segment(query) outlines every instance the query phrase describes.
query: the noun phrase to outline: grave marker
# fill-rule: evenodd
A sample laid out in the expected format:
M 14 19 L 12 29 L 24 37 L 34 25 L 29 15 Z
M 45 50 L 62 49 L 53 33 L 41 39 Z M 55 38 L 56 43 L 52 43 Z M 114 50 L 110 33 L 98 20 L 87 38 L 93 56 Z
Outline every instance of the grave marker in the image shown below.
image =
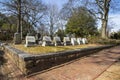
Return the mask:
M 48 36 L 43 36 L 43 41 L 42 46 L 49 46 L 53 45 L 52 42 L 51 38 Z
M 61 37 L 54 37 L 53 39 L 55 47 L 56 46 L 61 46 L 62 44 L 60 38 Z
M 83 44 L 89 43 L 88 42 L 86 38 L 82 38 L 82 40 Z
M 36 42 L 36 40 L 34 36 L 26 36 L 26 42 L 25 47 L 34 46 Z
M 82 39 L 83 38 L 77 38 L 77 41 L 79 45 L 82 44 L 83 44 Z
M 71 45 L 71 41 L 70 41 L 69 37 L 64 37 L 63 41 L 64 45 L 64 46 L 69 45 Z
M 78 44 L 76 38 L 71 38 L 71 43 L 73 46 Z

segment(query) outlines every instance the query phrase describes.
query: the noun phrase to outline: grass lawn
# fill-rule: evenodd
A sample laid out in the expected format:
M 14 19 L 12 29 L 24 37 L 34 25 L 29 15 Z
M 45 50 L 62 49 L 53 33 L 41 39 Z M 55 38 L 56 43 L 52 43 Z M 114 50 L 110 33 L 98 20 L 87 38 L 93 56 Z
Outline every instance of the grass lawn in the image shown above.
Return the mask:
M 55 46 L 57 47 L 53 46 L 45 46 L 47 47 L 39 46 L 30 47 L 26 47 L 23 45 L 11 45 L 14 47 L 25 52 L 32 54 L 37 54 L 44 53 L 55 52 L 68 50 L 72 50 L 82 48 L 92 47 L 99 46 L 103 46 L 99 44 L 83 44 L 85 45 L 81 45 L 71 46 L 73 45 L 69 46 Z

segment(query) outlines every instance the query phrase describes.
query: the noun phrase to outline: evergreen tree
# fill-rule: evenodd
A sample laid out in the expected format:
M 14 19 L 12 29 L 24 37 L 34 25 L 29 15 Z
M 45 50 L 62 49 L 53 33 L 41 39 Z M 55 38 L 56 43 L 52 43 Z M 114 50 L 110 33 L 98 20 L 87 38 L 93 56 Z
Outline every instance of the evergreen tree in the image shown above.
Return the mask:
M 69 19 L 67 24 L 66 27 L 66 33 L 76 33 L 74 34 L 78 37 L 86 37 L 87 36 L 96 34 L 97 31 L 96 22 L 95 18 L 91 15 L 85 7 L 81 7 L 77 9 L 76 9 L 72 15 Z

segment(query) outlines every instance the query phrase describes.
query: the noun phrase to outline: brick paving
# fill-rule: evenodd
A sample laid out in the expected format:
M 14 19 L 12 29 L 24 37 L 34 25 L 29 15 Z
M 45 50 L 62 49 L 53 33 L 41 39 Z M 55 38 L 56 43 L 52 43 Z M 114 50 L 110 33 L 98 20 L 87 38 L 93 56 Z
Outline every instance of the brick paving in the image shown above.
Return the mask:
M 117 74 L 120 74 L 120 68 L 117 66 L 120 66 L 120 64 L 117 63 L 120 63 L 117 58 L 120 58 L 120 46 L 118 46 L 110 49 L 103 50 L 97 53 L 84 57 L 78 59 L 67 63 L 55 68 L 51 69 L 52 70 L 47 70 L 41 73 L 38 73 L 29 77 L 26 77 L 22 75 L 22 74 L 16 66 L 9 60 L 8 61 L 4 66 L 2 69 L 2 73 L 3 71 L 4 75 L 7 75 L 7 79 L 10 80 L 120 80 L 120 75 Z M 114 78 L 112 77 L 117 76 Z
M 117 62 L 109 68 L 102 74 L 97 78 L 94 80 L 120 80 L 120 61 L 118 62 Z

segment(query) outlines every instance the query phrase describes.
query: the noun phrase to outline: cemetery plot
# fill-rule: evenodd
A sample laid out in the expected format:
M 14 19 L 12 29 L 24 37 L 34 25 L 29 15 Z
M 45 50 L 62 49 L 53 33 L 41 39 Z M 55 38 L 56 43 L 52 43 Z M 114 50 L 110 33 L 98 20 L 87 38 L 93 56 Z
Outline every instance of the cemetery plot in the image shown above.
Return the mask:
M 64 46 L 60 47 L 50 46 L 44 47 L 40 46 L 42 47 L 41 49 L 40 47 L 35 50 L 42 50 L 39 52 L 43 51 L 43 48 L 46 50 L 47 51 L 52 49 L 56 50 L 54 49 L 58 49 L 59 50 L 59 51 L 53 52 L 49 52 L 46 54 L 40 53 L 36 55 L 32 55 L 36 52 L 34 52 L 31 56 L 30 52 L 27 52 L 26 54 L 25 50 L 28 49 L 31 51 L 36 48 L 36 46 L 34 47 L 24 47 L 23 46 L 24 50 L 22 50 L 19 48 L 16 49 L 16 47 L 14 48 L 10 46 L 6 45 L 5 47 L 5 51 L 10 58 L 12 61 L 13 59 L 13 63 L 19 67 L 20 71 L 24 73 L 22 74 L 28 75 L 33 73 L 36 72 L 48 69 L 54 66 L 65 63 L 66 62 L 76 59 L 80 57 L 84 57 L 83 56 L 91 54 L 97 52 L 95 51 L 100 51 L 100 50 L 108 48 L 113 47 L 113 45 L 107 46 L 101 46 L 101 47 L 97 45 L 97 47 L 93 46 L 95 47 L 91 46 L 91 47 L 85 44 L 87 46 L 83 48 L 85 49 L 80 49 L 81 44 L 80 46 L 79 44 L 79 48 L 78 50 L 76 46 Z M 63 49 L 68 51 L 64 51 L 58 52 L 60 51 L 59 49 Z M 72 49 L 73 48 L 75 49 Z
M 36 42 L 35 37 L 33 36 L 26 36 L 26 42 L 25 47 L 34 46 Z
M 102 46 L 104 45 L 96 44 L 83 44 L 85 45 L 81 45 L 69 46 L 48 46 L 44 47 L 39 45 L 40 46 L 37 45 L 33 47 L 24 47 L 24 45 L 14 45 L 13 47 L 25 52 L 31 54 L 45 54 L 55 52 L 65 51 L 70 50 L 78 49 L 91 47 Z M 11 44 L 11 46 L 12 46 L 12 45 Z
M 76 38 L 71 38 L 71 43 L 73 46 L 78 44 Z
M 61 39 L 60 41 L 60 37 L 54 37 L 53 41 L 55 46 L 61 46 L 62 44 Z
M 51 38 L 49 36 L 45 36 L 44 35 L 43 40 L 42 46 L 49 46 L 53 45 L 52 42 Z

